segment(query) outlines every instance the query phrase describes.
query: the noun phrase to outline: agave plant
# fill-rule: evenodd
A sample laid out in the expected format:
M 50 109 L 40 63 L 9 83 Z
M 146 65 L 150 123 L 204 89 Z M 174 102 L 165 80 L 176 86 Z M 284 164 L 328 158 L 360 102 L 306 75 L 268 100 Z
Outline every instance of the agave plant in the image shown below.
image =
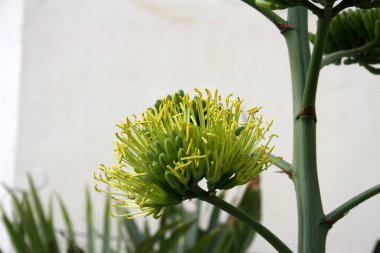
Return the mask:
M 230 217 L 226 220 L 222 220 L 220 209 L 211 206 L 210 215 L 206 228 L 202 228 L 200 224 L 205 217 L 202 215 L 204 208 L 201 203 L 201 201 L 195 200 L 194 203 L 196 207 L 194 211 L 190 211 L 180 206 L 173 206 L 164 209 L 162 215 L 159 220 L 159 229 L 153 234 L 146 221 L 143 228 L 139 227 L 134 219 L 123 219 L 122 222 L 126 227 L 122 227 L 122 234 L 131 239 L 131 243 L 127 246 L 126 251 L 132 253 L 147 252 L 168 253 L 172 252 L 175 253 L 180 252 L 187 253 L 210 252 L 210 253 L 245 252 L 251 244 L 255 234 L 247 225 L 237 222 L 234 218 Z M 257 219 L 260 219 L 260 191 L 258 187 L 258 181 L 255 180 L 245 188 L 244 193 L 238 204 L 239 207 Z
M 93 226 L 91 201 L 88 191 L 86 192 L 87 242 L 87 247 L 81 247 L 77 242 L 78 235 L 75 232 L 68 212 L 62 199 L 58 198 L 58 201 L 66 228 L 65 229 L 57 228 L 54 222 L 53 200 L 56 198 L 50 198 L 49 205 L 46 211 L 39 196 L 37 189 L 31 177 L 32 176 L 28 176 L 29 186 L 29 191 L 17 190 L 4 186 L 12 200 L 13 206 L 13 215 L 11 216 L 6 213 L 3 207 L 1 207 L 1 219 L 5 227 L 14 251 L 18 253 L 59 253 L 65 251 L 71 253 L 79 253 L 86 252 L 91 253 L 95 252 L 94 241 L 95 230 Z M 104 215 L 104 227 L 101 239 L 103 247 L 103 252 L 113 252 L 109 246 L 110 236 L 109 230 L 110 210 L 110 202 L 107 200 Z M 64 245 L 59 243 L 63 239 Z
M 201 202 L 196 202 L 196 211 L 189 211 L 179 206 L 165 209 L 158 223 L 158 227 L 156 231 L 151 230 L 147 222 L 143 226 L 139 226 L 134 220 L 128 220 L 124 218 L 116 218 L 116 229 L 111 230 L 111 199 L 107 196 L 104 208 L 103 226 L 99 233 L 95 227 L 93 220 L 93 205 L 89 191 L 86 189 L 86 233 L 78 233 L 72 223 L 70 213 L 64 204 L 64 200 L 58 197 L 58 202 L 66 229 L 58 228 L 54 222 L 53 202 L 51 197 L 47 212 L 43 205 L 32 179 L 29 175 L 29 191 L 16 190 L 5 186 L 14 206 L 12 216 L 8 215 L 1 206 L 1 219 L 6 228 L 7 234 L 11 241 L 12 249 L 17 253 L 57 253 L 61 252 L 76 253 L 93 253 L 97 252 L 108 253 L 140 253 L 144 252 L 163 253 L 178 252 L 189 253 L 208 252 L 212 253 L 233 252 L 244 252 L 250 244 L 255 233 L 243 224 L 237 223 L 231 218 L 227 221 L 221 219 L 219 209 L 212 207 L 210 220 L 206 229 L 200 226 L 202 217 L 201 210 Z M 260 219 L 260 193 L 257 180 L 246 188 L 238 205 L 255 218 Z M 101 248 L 95 247 L 100 240 Z M 234 238 L 239 238 L 239 240 L 230 240 Z M 64 244 L 58 242 L 63 240 Z M 230 244 L 226 245 L 227 240 Z

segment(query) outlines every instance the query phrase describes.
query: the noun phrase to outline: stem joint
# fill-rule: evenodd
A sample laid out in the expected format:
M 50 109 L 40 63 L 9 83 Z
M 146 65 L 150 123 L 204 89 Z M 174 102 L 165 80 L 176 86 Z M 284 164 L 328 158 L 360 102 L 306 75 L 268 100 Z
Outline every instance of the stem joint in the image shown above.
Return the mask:
M 282 22 L 275 22 L 276 27 L 280 30 L 281 34 L 285 33 L 286 31 L 295 29 L 295 27 L 294 26 L 290 24 L 285 22 L 286 23 Z
M 310 106 L 308 107 L 307 107 L 299 112 L 297 116 L 296 115 L 296 120 L 298 120 L 300 118 L 306 118 L 310 117 L 314 118 L 315 121 L 317 121 L 316 112 L 314 106 Z

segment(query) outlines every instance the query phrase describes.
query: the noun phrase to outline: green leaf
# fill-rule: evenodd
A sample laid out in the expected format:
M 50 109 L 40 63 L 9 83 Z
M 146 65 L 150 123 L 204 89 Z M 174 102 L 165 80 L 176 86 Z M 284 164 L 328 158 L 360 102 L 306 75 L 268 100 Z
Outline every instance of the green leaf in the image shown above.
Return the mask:
M 25 208 L 24 211 L 23 216 L 22 218 L 24 222 L 24 226 L 27 237 L 31 247 L 31 251 L 34 252 L 42 253 L 46 252 L 43 245 L 35 219 L 33 213 L 30 203 L 26 194 L 24 192 L 23 197 L 23 203 Z
M 234 232 L 234 230 L 231 225 L 227 223 L 222 226 L 219 234 L 216 239 L 216 244 L 210 248 L 210 252 L 215 253 L 236 252 L 238 251 L 233 251 L 234 246 L 236 242 L 236 235 Z
M 23 253 L 28 252 L 26 243 L 25 242 L 22 235 L 18 233 L 19 232 L 15 229 L 15 225 L 17 224 L 12 224 L 12 223 L 8 217 L 5 213 L 5 211 L 1 205 L 0 207 L 1 213 L 3 222 L 7 231 L 11 241 L 17 253 Z
M 86 188 L 86 211 L 87 231 L 87 252 L 90 253 L 94 253 L 94 235 L 93 216 L 92 206 L 91 197 L 88 188 Z
M 144 223 L 143 229 L 143 233 L 145 237 L 150 237 L 151 232 L 149 226 L 149 224 L 147 220 L 145 220 Z
M 198 236 L 199 225 L 201 213 L 202 202 L 199 200 L 195 200 L 196 207 L 196 211 L 192 213 L 190 213 L 186 216 L 190 219 L 194 219 L 195 221 L 187 234 L 186 233 L 185 240 L 185 244 L 186 248 L 188 248 L 195 244 L 198 239 L 199 234 Z
M 120 222 L 118 222 L 117 225 L 118 225 L 117 228 L 117 237 L 116 252 L 122 252 L 122 245 L 124 240 L 123 235 L 123 230 Z M 118 218 L 119 220 L 121 219 L 119 218 Z
M 66 232 L 68 241 L 74 243 L 75 241 L 75 236 L 73 228 L 70 217 L 66 208 L 61 198 L 59 197 L 58 196 L 58 200 L 63 217 L 64 222 L 66 227 Z
M 51 227 L 53 232 L 54 232 L 54 222 L 53 215 L 54 211 L 53 206 L 53 198 L 49 197 L 48 207 L 48 211 L 47 222 L 48 222 L 50 227 Z
M 221 227 L 218 227 L 201 236 L 198 241 L 194 244 L 192 248 L 185 252 L 187 253 L 191 253 L 208 252 L 212 252 L 208 250 L 207 250 L 210 246 L 210 242 L 211 242 L 219 235 L 221 231 Z
M 49 252 L 53 253 L 53 252 L 57 253 L 61 252 L 58 244 L 55 230 L 54 225 L 54 219 L 53 212 L 54 214 L 53 207 L 53 198 L 51 197 L 49 197 L 48 208 L 48 215 L 46 219 L 48 230 L 51 234 L 50 237 L 46 237 L 44 241 L 48 240 L 47 242 L 48 252 L 51 253 Z
M 134 253 L 135 251 L 130 247 L 128 246 L 130 245 L 126 244 L 125 251 L 128 253 Z
M 221 234 L 217 241 L 217 245 L 213 249 L 217 249 L 213 252 L 245 252 L 250 245 L 254 237 L 255 232 L 252 228 L 245 224 L 237 220 L 233 217 L 230 217 L 225 225 L 221 229 Z M 260 220 L 260 201 L 261 203 L 260 191 L 258 185 L 258 180 L 254 180 L 249 183 L 246 188 L 241 200 L 238 205 L 238 209 L 246 213 L 257 220 Z
M 141 243 L 145 238 L 143 234 L 140 231 L 137 225 L 133 219 L 130 220 L 126 219 L 125 219 L 124 223 L 126 228 L 128 232 L 128 234 L 134 247 L 134 248 L 138 248 Z
M 222 235 L 225 231 L 222 230 L 225 229 L 226 226 L 223 225 L 219 223 L 220 221 L 219 222 L 220 217 L 221 209 L 218 208 L 214 206 L 212 206 L 212 208 L 211 215 L 209 219 L 209 223 L 206 232 L 206 234 L 210 233 L 216 229 L 218 228 L 219 232 L 218 236 L 217 234 L 218 240 L 215 240 L 211 241 L 208 247 L 209 248 L 209 252 L 215 252 L 217 246 L 217 242 L 221 240 L 222 236 Z M 222 193 L 220 196 L 221 199 L 224 199 L 225 195 L 225 191 L 222 191 Z
M 14 191 L 7 186 L 5 185 L 3 185 L 3 186 L 10 196 L 12 201 L 13 206 L 13 210 L 16 210 L 15 214 L 14 212 L 14 217 L 12 217 L 16 220 L 13 222 L 19 222 L 21 223 L 23 215 L 24 210 L 22 204 L 18 199 Z
M 184 236 L 187 231 L 191 228 L 195 221 L 193 220 L 191 220 L 182 224 L 176 229 L 173 231 L 172 232 L 169 238 L 165 240 L 165 241 L 161 246 L 161 247 L 158 252 L 159 253 L 166 253 L 170 250 L 177 246 L 179 239 L 183 236 Z
M 75 234 L 70 217 L 68 212 L 61 198 L 58 197 L 58 201 L 60 206 L 63 217 L 64 222 L 66 227 L 67 241 L 68 245 L 67 252 L 70 253 L 80 253 L 84 252 L 82 249 L 77 246 L 76 241 Z
M 165 236 L 166 232 L 167 232 L 173 229 L 183 222 L 184 221 L 176 221 L 172 223 L 164 226 L 159 229 L 155 234 L 150 237 L 147 238 L 139 244 L 139 247 L 134 251 L 137 253 L 142 253 L 149 252 L 153 251 L 153 247 L 155 243 L 159 242 L 160 239 Z
M 378 240 L 372 253 L 380 253 L 380 240 Z
M 109 253 L 110 249 L 110 239 L 111 235 L 110 228 L 111 208 L 110 197 L 108 193 L 106 196 L 105 206 L 104 209 L 103 228 L 103 233 L 102 248 L 102 252 L 105 253 Z
M 248 185 L 242 198 L 239 204 L 239 209 L 245 212 L 255 219 L 260 221 L 261 217 L 261 194 L 258 183 L 258 180 L 254 180 Z M 240 240 L 240 242 L 238 245 L 240 253 L 246 251 L 250 245 L 255 235 L 255 231 L 245 224 L 237 221 L 236 226 L 237 234 Z
M 30 192 L 32 199 L 32 203 L 36 211 L 39 223 L 42 229 L 44 241 L 46 241 L 44 243 L 49 251 L 49 252 L 53 253 L 55 252 L 59 252 L 59 249 L 56 237 L 53 226 L 52 227 L 52 222 L 49 222 L 49 218 L 46 217 L 38 194 L 31 176 L 27 174 Z
M 175 221 L 182 220 L 186 220 L 187 217 L 188 219 L 190 214 L 180 205 L 176 206 L 174 206 L 166 207 L 163 211 L 163 213 L 160 219 L 160 227 L 163 227 Z M 162 238 L 160 241 L 160 244 L 164 243 L 164 239 L 166 238 Z
M 67 250 L 67 253 L 84 253 L 84 251 L 79 247 L 75 244 L 70 244 Z

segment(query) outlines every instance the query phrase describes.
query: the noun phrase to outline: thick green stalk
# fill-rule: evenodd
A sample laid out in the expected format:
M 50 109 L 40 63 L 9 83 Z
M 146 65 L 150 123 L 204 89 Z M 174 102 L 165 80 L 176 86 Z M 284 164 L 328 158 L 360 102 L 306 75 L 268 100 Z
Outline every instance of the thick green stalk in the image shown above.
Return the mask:
M 293 177 L 297 196 L 299 223 L 299 252 L 306 253 L 323 253 L 325 250 L 325 241 L 329 225 L 319 223 L 324 216 L 320 194 L 317 171 L 316 152 L 316 122 L 314 116 L 302 116 L 294 121 L 294 130 L 295 134 L 294 138 L 293 159 L 293 169 L 295 174 Z
M 288 9 L 288 23 L 294 27 L 293 29 L 290 29 L 283 32 L 287 43 L 290 63 L 291 69 L 292 85 L 293 103 L 293 115 L 298 115 L 304 90 L 304 88 L 308 66 L 310 59 L 310 52 L 308 36 L 307 15 L 307 10 L 303 7 L 294 7 Z
M 288 46 L 292 79 L 294 128 L 293 145 L 293 157 L 292 168 L 294 173 L 293 178 L 297 197 L 298 219 L 298 252 L 307 253 L 320 253 L 324 252 L 325 246 L 325 241 L 328 229 L 327 224 L 321 224 L 320 221 L 324 216 L 320 194 L 317 171 L 316 148 L 316 119 L 314 109 L 310 112 L 300 115 L 300 111 L 308 72 L 310 72 L 310 51 L 308 37 L 307 10 L 302 7 L 289 8 L 288 15 L 288 23 L 294 26 L 294 30 L 289 30 L 283 33 L 285 37 Z M 319 68 L 318 64 L 313 64 L 313 69 L 316 65 Z
M 199 199 L 207 202 L 221 209 L 248 225 L 264 238 L 268 242 L 280 253 L 292 253 L 292 251 L 275 235 L 268 229 L 260 223 L 244 212 L 241 211 L 227 202 L 220 198 L 207 192 L 200 188 L 201 187 L 196 186 L 193 190 L 195 197 Z

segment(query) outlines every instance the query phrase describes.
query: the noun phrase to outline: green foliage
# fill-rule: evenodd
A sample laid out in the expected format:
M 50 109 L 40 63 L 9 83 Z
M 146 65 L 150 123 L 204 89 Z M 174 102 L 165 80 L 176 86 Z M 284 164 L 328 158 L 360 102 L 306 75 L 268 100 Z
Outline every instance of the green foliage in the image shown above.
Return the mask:
M 372 253 L 380 253 L 380 240 L 378 240 Z
M 353 4 L 352 6 L 354 6 L 363 9 L 369 9 L 376 8 L 380 7 L 380 0 L 352 0 Z
M 358 64 L 364 67 L 371 72 L 376 74 L 380 74 L 380 69 L 372 65 L 380 64 L 380 8 L 365 10 L 358 9 L 354 10 L 350 9 L 339 14 L 332 20 L 328 33 L 328 37 L 325 46 L 324 53 L 329 56 L 336 56 L 330 63 L 341 64 L 342 62 L 345 64 Z M 314 43 L 315 35 L 311 34 L 310 37 L 311 42 Z
M 93 242 L 88 244 L 88 250 L 86 251 L 77 245 L 77 237 L 68 211 L 62 199 L 58 198 L 58 201 L 66 228 L 65 231 L 60 230 L 55 227 L 53 213 L 53 203 L 51 198 L 47 211 L 47 216 L 32 178 L 28 175 L 29 187 L 29 191 L 14 190 L 4 186 L 12 200 L 13 208 L 13 214 L 11 218 L 5 211 L 3 207 L 0 207 L 1 214 L 1 218 L 4 224 L 14 250 L 18 253 L 57 253 L 64 252 L 63 247 L 66 248 L 66 252 L 71 253 L 94 252 L 93 236 L 94 232 L 91 221 L 89 222 L 92 216 L 91 209 L 91 201 L 89 195 L 86 195 L 87 207 L 87 219 L 91 232 L 87 234 L 88 242 Z M 65 245 L 59 245 L 58 240 L 58 235 L 61 235 Z M 108 212 L 108 217 L 110 216 Z
M 104 208 L 103 225 L 100 235 L 96 230 L 93 223 L 93 206 L 89 192 L 86 189 L 86 216 L 87 230 L 85 236 L 87 245 L 80 245 L 77 234 L 69 212 L 62 199 L 58 197 L 58 203 L 65 226 L 64 230 L 56 228 L 53 222 L 54 215 L 52 201 L 50 201 L 46 212 L 32 179 L 29 176 L 29 191 L 18 191 L 5 187 L 14 205 L 12 218 L 0 207 L 2 221 L 16 253 L 58 253 L 62 252 L 75 253 L 93 253 L 97 252 L 108 253 L 124 253 L 143 253 L 147 252 L 158 253 L 175 253 L 179 252 L 188 253 L 208 252 L 212 253 L 237 252 L 244 252 L 248 247 L 254 236 L 255 232 L 246 225 L 238 222 L 233 218 L 229 218 L 227 222 L 221 220 L 219 208 L 212 207 L 210 221 L 206 228 L 201 228 L 202 209 L 201 202 L 196 199 L 196 211 L 189 211 L 180 206 L 170 207 L 165 209 L 159 221 L 157 230 L 152 232 L 146 220 L 143 227 L 138 226 L 135 220 L 128 220 L 123 217 L 116 220 L 118 233 L 117 237 L 111 237 L 111 199 L 108 195 Z M 237 206 L 256 219 L 260 219 L 260 192 L 256 180 L 245 188 L 243 196 Z M 99 239 L 102 247 L 97 251 L 95 244 Z M 63 239 L 65 245 L 58 245 L 58 239 Z M 227 240 L 233 242 L 226 245 Z
M 93 211 L 91 199 L 90 194 L 88 189 L 86 189 L 86 220 L 87 244 L 87 252 L 90 253 L 94 253 L 95 251 L 94 232 L 93 215 Z
M 245 224 L 238 221 L 233 217 L 230 217 L 228 221 L 221 230 L 217 245 L 215 245 L 216 252 L 232 253 L 237 252 L 245 252 L 248 248 L 250 244 L 254 237 L 255 233 L 253 229 Z M 245 192 L 238 206 L 239 209 L 250 215 L 257 220 L 260 220 L 261 216 L 260 209 L 260 203 L 261 201 L 260 192 L 258 188 L 258 181 L 256 180 L 249 183 L 247 187 Z
M 41 202 L 31 177 L 28 177 L 29 181 L 29 187 L 30 189 L 29 194 L 25 192 L 18 192 L 9 188 L 4 186 L 12 200 L 14 213 L 12 218 L 6 214 L 3 207 L 1 207 L 2 219 L 12 243 L 16 251 L 22 253 L 28 252 L 32 253 L 37 252 L 45 253 L 43 252 L 54 253 L 59 252 L 56 234 L 54 230 L 54 225 L 52 217 L 45 215 Z
M 255 233 L 250 227 L 238 221 L 230 216 L 226 222 L 221 221 L 221 214 L 220 209 L 212 206 L 211 213 L 207 226 L 204 228 L 200 227 L 202 217 L 201 212 L 201 201 L 195 199 L 196 211 L 188 211 L 179 206 L 175 206 L 164 209 L 160 222 L 159 228 L 157 232 L 144 234 L 138 227 L 133 219 L 124 221 L 125 228 L 123 231 L 124 235 L 132 239 L 128 252 L 133 253 L 153 252 L 156 253 L 168 253 L 172 252 L 195 253 L 203 252 L 212 253 L 224 253 L 245 252 L 248 248 L 254 237 Z M 260 219 L 260 191 L 258 187 L 256 179 L 246 187 L 242 198 L 238 204 L 239 208 L 258 220 Z

